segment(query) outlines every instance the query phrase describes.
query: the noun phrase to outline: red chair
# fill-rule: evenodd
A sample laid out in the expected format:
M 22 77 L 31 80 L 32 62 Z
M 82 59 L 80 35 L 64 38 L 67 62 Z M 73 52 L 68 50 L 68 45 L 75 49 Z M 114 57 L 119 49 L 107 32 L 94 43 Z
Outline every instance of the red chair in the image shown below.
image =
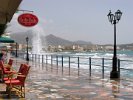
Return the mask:
M 10 71 L 12 72 L 8 74 L 8 77 L 4 77 L 4 81 L 10 80 L 8 79 L 15 74 L 21 75 L 22 73 L 22 71 L 24 67 L 22 66 L 25 64 L 21 64 L 18 72 L 16 71 Z M 20 76 L 15 77 L 17 78 L 13 78 L 11 79 L 16 79 Z
M 13 90 L 17 90 L 17 92 L 19 92 L 21 97 L 25 97 L 25 80 L 29 72 L 30 66 L 26 64 L 25 63 L 21 69 L 21 74 L 16 76 L 18 77 L 16 78 L 14 78 L 10 77 L 9 80 L 5 81 L 6 86 L 6 90 L 7 92 L 9 97 L 11 97 L 11 91 Z
M 4 79 L 5 74 L 7 76 L 11 73 L 15 72 L 13 71 L 9 71 L 6 69 L 5 68 L 2 60 L 0 60 L 0 67 L 2 74 L 1 72 L 2 78 L 2 82 Z
M 4 64 L 5 69 L 9 71 L 9 69 L 10 71 L 13 64 L 13 59 L 9 59 L 8 63 L 6 64 Z

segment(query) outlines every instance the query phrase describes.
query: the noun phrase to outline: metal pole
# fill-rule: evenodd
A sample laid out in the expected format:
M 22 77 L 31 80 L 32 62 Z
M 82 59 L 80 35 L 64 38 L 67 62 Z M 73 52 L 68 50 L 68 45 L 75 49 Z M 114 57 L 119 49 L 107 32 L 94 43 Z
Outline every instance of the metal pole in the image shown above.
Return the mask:
M 51 55 L 51 72 L 53 68 L 53 55 Z
M 51 67 L 53 64 L 53 55 L 51 55 Z
M 58 55 L 56 55 L 56 59 L 57 69 L 57 74 L 58 72 Z
M 120 79 L 120 59 L 118 59 L 118 67 L 119 77 Z
M 114 19 L 114 50 L 113 63 L 113 70 L 116 71 L 117 71 L 117 57 L 116 53 L 117 55 L 116 44 L 116 21 Z
M 111 9 L 110 11 L 107 16 L 108 16 L 109 22 L 112 22 L 110 23 L 114 25 L 114 51 L 112 61 L 112 70 L 110 74 L 110 78 L 116 78 L 116 79 L 120 78 L 120 77 L 117 65 L 117 53 L 116 40 L 116 25 L 119 21 L 121 19 L 122 13 L 120 10 L 116 10 L 118 11 L 114 13 L 116 14 L 112 14 Z
M 79 62 L 80 64 L 79 60 L 79 56 L 78 59 L 78 77 L 79 75 Z
M 102 58 L 102 77 L 104 80 L 104 58 Z
M 27 47 L 27 53 L 26 60 L 29 61 L 29 57 L 28 50 L 28 42 L 29 38 L 27 37 L 26 37 Z
M 34 55 L 32 53 L 32 60 L 33 62 L 33 57 Z
M 47 64 L 47 54 L 46 56 L 46 66 Z
M 42 65 L 44 62 L 44 57 L 43 56 L 45 55 L 42 55 Z
M 63 69 L 63 55 L 62 58 L 62 75 L 64 70 Z
M 91 56 L 89 59 L 89 75 L 91 78 Z
M 35 56 L 34 60 L 35 58 L 35 62 L 36 62 L 37 56 L 38 55 L 34 54 Z
M 114 23 L 114 48 L 113 61 L 113 65 L 112 63 L 113 67 L 112 65 L 112 70 L 110 74 L 110 78 L 119 78 L 119 72 L 117 70 L 117 53 L 116 40 L 116 21 L 115 19 L 113 25 Z
M 69 57 L 69 76 L 70 74 L 70 55 Z
M 16 57 L 18 57 L 17 52 L 17 48 L 18 44 L 16 42 Z
M 58 67 L 58 54 L 56 57 L 56 63 Z

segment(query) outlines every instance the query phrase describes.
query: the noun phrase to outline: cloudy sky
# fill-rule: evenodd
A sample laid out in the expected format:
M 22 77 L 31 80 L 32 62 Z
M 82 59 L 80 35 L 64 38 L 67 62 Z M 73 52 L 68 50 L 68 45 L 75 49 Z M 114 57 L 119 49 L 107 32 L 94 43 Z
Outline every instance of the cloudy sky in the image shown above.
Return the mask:
M 34 11 L 33 14 L 37 15 L 39 18 L 39 24 L 38 24 L 43 30 L 45 35 L 52 34 L 53 34 L 62 38 L 73 41 L 77 40 L 81 40 L 90 41 L 93 43 L 100 44 L 106 44 L 110 43 L 113 44 L 114 36 L 113 25 L 110 24 L 108 20 L 107 15 L 110 9 L 113 13 L 116 12 L 119 8 L 123 13 L 122 17 L 121 19 L 117 25 L 117 44 L 133 43 L 133 0 L 23 0 L 19 8 L 22 10 L 29 10 Z M 20 12 L 16 14 L 15 14 L 13 19 L 9 30 L 12 28 L 12 33 L 15 32 L 25 31 L 27 28 L 24 30 L 21 26 L 17 24 L 17 16 L 24 12 Z

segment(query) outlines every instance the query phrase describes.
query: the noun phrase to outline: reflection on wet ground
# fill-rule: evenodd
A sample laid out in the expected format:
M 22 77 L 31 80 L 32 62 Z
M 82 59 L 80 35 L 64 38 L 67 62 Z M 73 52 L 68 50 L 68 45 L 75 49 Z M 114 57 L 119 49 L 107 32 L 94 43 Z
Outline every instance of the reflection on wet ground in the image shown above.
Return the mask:
M 58 68 L 58 72 L 56 66 L 51 67 L 50 65 L 45 65 L 37 64 L 33 62 L 29 62 L 29 63 L 31 66 L 30 73 L 26 81 L 26 96 L 24 100 L 133 100 L 133 82 L 122 80 L 118 81 L 107 79 L 100 79 L 102 78 L 98 76 L 94 76 L 90 78 L 89 78 L 88 74 L 82 73 L 81 71 L 80 76 L 77 75 L 75 70 L 73 69 L 71 73 L 73 74 L 69 75 L 68 73 L 68 69 L 66 68 L 64 68 L 64 70 L 63 75 L 61 71 L 62 70 L 60 66 L 60 68 Z M 7 99 L 7 97 L 5 93 L 4 94 L 5 88 L 5 86 L 2 82 L 0 85 L 0 98 L 3 99 Z M 14 66 L 20 66 L 20 63 L 23 63 L 24 61 L 18 58 L 16 63 L 14 63 Z M 22 99 L 15 94 L 10 98 L 15 99 Z

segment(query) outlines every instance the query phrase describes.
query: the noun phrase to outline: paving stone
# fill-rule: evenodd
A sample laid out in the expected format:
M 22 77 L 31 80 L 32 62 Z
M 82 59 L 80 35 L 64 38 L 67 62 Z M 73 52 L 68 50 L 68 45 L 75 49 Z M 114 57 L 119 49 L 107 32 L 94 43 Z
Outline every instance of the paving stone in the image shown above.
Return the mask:
M 31 66 L 29 76 L 26 81 L 26 96 L 24 100 L 129 100 L 133 100 L 133 83 L 128 81 L 120 80 L 122 81 L 110 80 L 110 78 L 100 79 L 102 78 L 98 76 L 100 75 L 94 75 L 90 78 L 88 75 L 88 71 L 86 74 L 84 69 L 82 73 L 81 71 L 79 77 L 77 74 L 77 70 L 73 68 L 72 70 L 71 68 L 71 73 L 69 77 L 68 68 L 66 67 L 64 67 L 64 71 L 62 75 L 61 69 L 62 71 L 61 67 L 58 66 L 59 68 L 57 72 L 57 66 L 52 66 L 53 69 L 52 70 L 50 65 L 42 65 L 37 63 L 29 62 L 29 63 Z M 3 98 L 6 100 L 7 99 L 6 94 L 2 93 L 3 90 L 4 92 L 6 87 L 4 84 L 0 84 L 0 99 Z M 17 60 L 17 65 L 14 66 L 20 66 L 21 63 L 25 63 L 25 61 L 21 59 L 15 59 L 13 60 Z M 13 98 L 11 99 L 19 98 L 22 100 L 24 99 L 22 99 L 16 95 L 11 97 Z

